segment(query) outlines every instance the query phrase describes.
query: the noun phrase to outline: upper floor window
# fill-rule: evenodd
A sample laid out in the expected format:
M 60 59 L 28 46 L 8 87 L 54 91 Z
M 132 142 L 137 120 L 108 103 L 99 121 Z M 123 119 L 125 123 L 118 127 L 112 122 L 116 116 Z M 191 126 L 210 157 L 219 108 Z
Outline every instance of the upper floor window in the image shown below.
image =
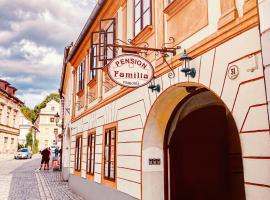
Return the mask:
M 115 172 L 116 158 L 115 160 L 116 152 L 116 128 L 114 127 L 105 130 L 105 136 L 104 155 L 104 178 L 111 180 L 115 180 Z
M 85 63 L 84 61 L 79 65 L 78 70 L 77 74 L 78 72 L 78 91 L 80 91 L 84 89 L 84 75 Z
M 81 135 L 76 137 L 75 152 L 75 170 L 77 171 L 81 171 L 81 155 L 82 151 L 81 153 L 82 149 L 82 137 Z
M 54 134 L 58 134 L 58 129 L 56 127 L 54 130 Z
M 94 173 L 95 157 L 95 133 L 91 133 L 88 135 L 87 152 L 87 173 L 93 175 Z
M 116 35 L 115 30 L 115 20 L 114 18 L 110 18 L 108 19 L 104 19 L 100 20 L 100 27 L 99 46 L 99 60 L 102 61 L 104 66 L 111 60 L 116 56 L 116 52 L 114 47 L 110 47 L 106 45 L 110 44 L 114 44 L 115 42 Z
M 51 108 L 51 111 L 54 111 L 55 109 L 55 107 L 53 105 Z
M 4 137 L 4 143 L 6 144 L 8 141 L 8 137 Z
M 147 26 L 152 24 L 151 11 L 151 0 L 134 0 L 134 32 L 135 36 L 139 33 Z
M 96 77 L 96 68 L 98 68 L 98 42 L 97 40 L 99 36 L 99 32 L 92 32 L 91 35 L 91 42 L 90 59 L 90 66 L 89 79 L 90 81 L 95 79 Z
M 51 123 L 55 122 L 54 121 L 54 117 L 51 117 L 50 120 Z

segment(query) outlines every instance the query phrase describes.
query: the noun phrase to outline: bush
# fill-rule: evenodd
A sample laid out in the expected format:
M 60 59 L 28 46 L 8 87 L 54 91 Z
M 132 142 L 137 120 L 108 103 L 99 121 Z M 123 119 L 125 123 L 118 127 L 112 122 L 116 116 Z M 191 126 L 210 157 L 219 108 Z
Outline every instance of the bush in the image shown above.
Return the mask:
M 18 142 L 18 150 L 25 147 L 23 144 L 19 144 Z

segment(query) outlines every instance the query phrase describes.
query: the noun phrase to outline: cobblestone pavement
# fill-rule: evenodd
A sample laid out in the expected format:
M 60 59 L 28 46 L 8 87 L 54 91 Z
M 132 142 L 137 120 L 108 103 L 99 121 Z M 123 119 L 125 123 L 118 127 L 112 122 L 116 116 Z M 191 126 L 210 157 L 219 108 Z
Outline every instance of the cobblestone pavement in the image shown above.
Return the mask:
M 39 156 L 34 156 L 33 159 L 27 160 L 0 160 L 0 200 L 83 200 L 81 197 L 71 191 L 68 186 L 68 183 L 63 181 L 61 176 L 61 172 L 53 171 L 42 171 L 36 170 L 39 168 L 40 158 Z

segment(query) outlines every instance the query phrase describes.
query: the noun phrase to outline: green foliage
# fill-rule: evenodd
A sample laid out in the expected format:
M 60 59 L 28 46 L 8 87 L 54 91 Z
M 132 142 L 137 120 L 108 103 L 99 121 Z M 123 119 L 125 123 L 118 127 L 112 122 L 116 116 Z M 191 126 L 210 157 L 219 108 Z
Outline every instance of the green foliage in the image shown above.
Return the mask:
M 34 109 L 30 109 L 30 108 L 24 105 L 25 106 L 21 106 L 21 111 L 27 119 L 31 121 L 33 123 L 35 122 L 42 108 L 45 108 L 48 102 L 51 102 L 49 101 L 54 100 L 60 103 L 60 97 L 58 93 L 52 93 L 46 97 L 42 102 L 34 107 Z
M 33 140 L 32 133 L 32 129 L 29 129 L 29 131 L 27 135 L 26 136 L 26 145 L 24 146 L 28 147 L 31 147 L 32 149 Z
M 39 142 L 36 138 L 36 134 L 34 137 L 34 142 L 33 146 L 32 153 L 35 154 L 39 152 L 38 147 Z
M 18 142 L 18 150 L 25 147 L 23 144 L 19 144 Z

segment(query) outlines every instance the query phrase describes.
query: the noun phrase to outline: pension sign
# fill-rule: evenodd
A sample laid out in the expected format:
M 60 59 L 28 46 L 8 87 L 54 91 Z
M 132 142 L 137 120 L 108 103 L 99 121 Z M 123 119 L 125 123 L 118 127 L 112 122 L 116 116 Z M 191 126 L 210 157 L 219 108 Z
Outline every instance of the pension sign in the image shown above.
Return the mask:
M 132 87 L 134 88 L 143 86 L 149 83 L 152 79 L 154 74 L 154 70 L 153 67 L 150 62 L 149 62 L 145 59 L 139 56 L 130 54 L 125 54 L 127 55 L 121 55 L 113 59 L 108 65 L 108 74 L 111 79 L 118 84 L 122 86 L 128 87 Z

